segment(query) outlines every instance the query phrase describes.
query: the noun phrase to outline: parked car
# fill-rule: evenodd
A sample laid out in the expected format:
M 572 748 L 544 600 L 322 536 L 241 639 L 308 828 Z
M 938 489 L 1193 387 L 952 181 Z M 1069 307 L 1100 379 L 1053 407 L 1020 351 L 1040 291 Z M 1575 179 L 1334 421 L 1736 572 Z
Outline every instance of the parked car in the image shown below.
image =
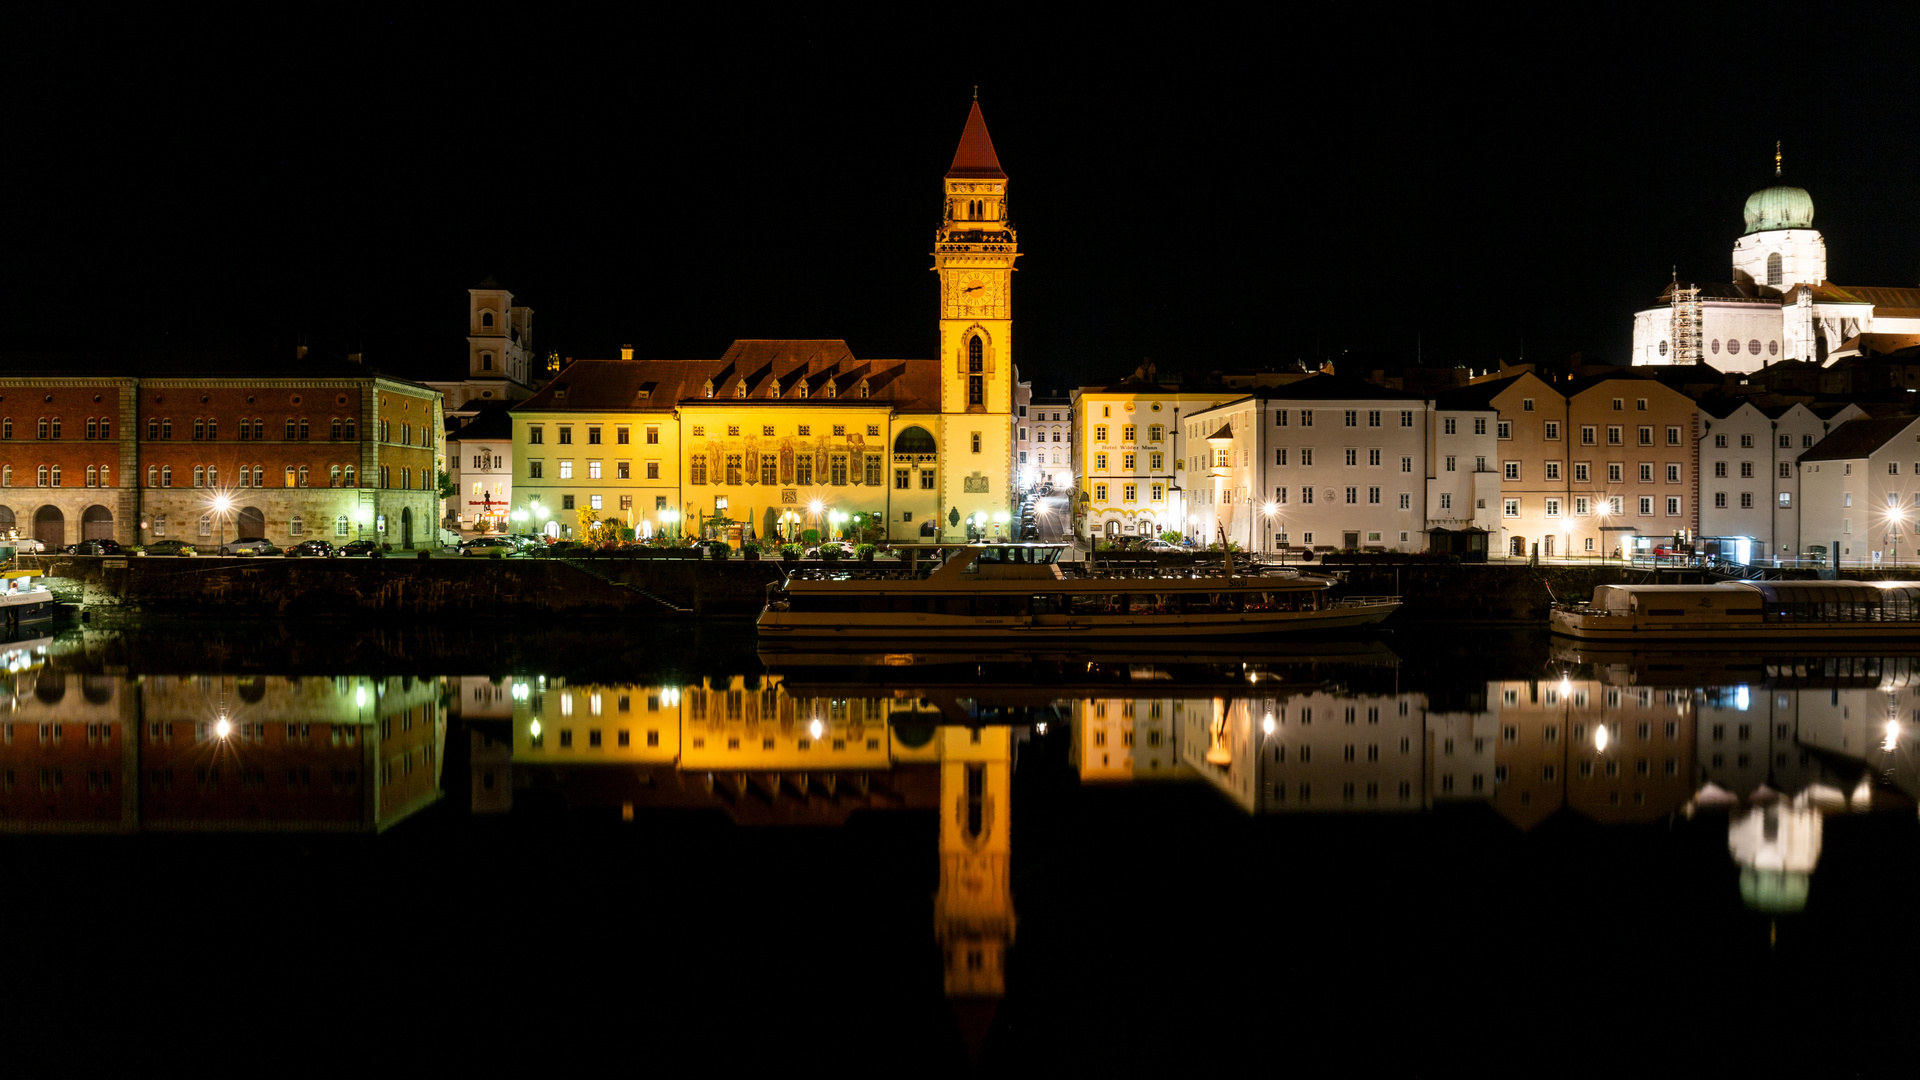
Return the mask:
M 382 549 L 376 541 L 362 539 L 350 541 L 336 549 L 336 554 L 340 556 L 369 556 L 381 553 Z
M 170 539 L 157 541 L 146 546 L 145 553 L 150 556 L 174 556 L 196 552 L 194 545 L 182 540 Z
M 124 553 L 124 547 L 117 542 L 109 539 L 82 540 L 81 541 L 63 548 L 61 553 L 80 555 L 118 555 Z
M 42 553 L 46 550 L 44 543 L 35 537 L 20 537 L 4 543 L 10 543 L 18 554 L 31 554 Z
M 1183 548 L 1160 539 L 1150 539 L 1141 545 L 1142 550 L 1153 552 L 1181 552 Z
M 824 557 L 824 553 L 830 549 L 837 551 L 837 558 L 851 559 L 855 557 L 855 550 L 852 545 L 836 541 L 827 541 L 806 550 L 805 557 L 811 559 L 816 559 Z
M 221 555 L 274 555 L 283 553 L 281 549 L 266 539 L 238 540 L 221 547 L 220 551 Z
M 336 549 L 329 541 L 315 539 L 300 542 L 287 549 L 287 555 L 322 557 L 333 557 L 336 553 Z
M 504 555 L 518 553 L 519 546 L 507 538 L 495 536 L 486 536 L 468 540 L 460 545 L 459 549 L 461 556 L 486 556 L 496 554 Z

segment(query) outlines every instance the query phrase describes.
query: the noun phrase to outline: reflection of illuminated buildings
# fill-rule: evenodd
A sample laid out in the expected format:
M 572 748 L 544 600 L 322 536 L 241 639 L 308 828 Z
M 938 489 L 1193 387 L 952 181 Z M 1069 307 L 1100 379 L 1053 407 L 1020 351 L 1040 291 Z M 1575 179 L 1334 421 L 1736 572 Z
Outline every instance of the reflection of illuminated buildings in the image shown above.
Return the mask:
M 1177 778 L 1183 776 L 1176 747 L 1178 727 L 1190 702 L 1183 698 L 1106 698 L 1076 699 L 1073 703 L 1074 738 L 1070 745 L 1070 761 L 1083 783 Z M 1211 708 L 1205 698 L 1198 704 Z
M 19 683 L 0 740 L 0 828 L 18 831 L 253 830 L 382 830 L 438 798 L 444 730 L 438 679 L 298 678 L 275 676 L 149 676 L 136 685 L 120 676 L 72 675 L 41 668 L 30 689 Z

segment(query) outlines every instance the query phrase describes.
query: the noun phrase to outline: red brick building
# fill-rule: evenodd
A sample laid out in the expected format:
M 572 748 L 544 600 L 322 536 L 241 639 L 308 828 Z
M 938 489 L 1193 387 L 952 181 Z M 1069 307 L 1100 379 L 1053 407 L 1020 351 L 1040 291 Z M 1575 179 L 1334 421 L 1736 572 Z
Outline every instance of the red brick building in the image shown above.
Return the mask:
M 354 362 L 302 358 L 299 375 L 209 369 L 202 374 L 71 376 L 0 376 L 0 535 L 35 536 L 51 547 L 98 537 L 133 545 L 171 538 L 210 546 L 257 536 L 281 544 L 316 538 L 339 542 L 367 537 L 410 548 L 436 542 L 438 472 L 444 469 L 441 395 L 426 386 L 379 374 Z M 215 501 L 228 499 L 224 515 Z

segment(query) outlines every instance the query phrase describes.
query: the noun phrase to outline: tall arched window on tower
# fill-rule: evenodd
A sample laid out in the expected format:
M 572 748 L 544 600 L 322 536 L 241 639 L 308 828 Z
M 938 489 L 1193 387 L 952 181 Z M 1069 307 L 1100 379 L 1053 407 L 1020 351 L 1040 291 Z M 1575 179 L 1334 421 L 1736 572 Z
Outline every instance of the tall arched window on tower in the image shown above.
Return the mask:
M 493 355 L 489 352 L 483 352 L 481 355 L 481 369 L 489 371 L 493 370 Z
M 973 373 L 980 373 L 984 371 L 983 341 L 978 335 L 969 339 L 968 348 L 968 372 Z
M 1782 257 L 1779 252 L 1769 254 L 1767 261 L 1767 284 L 1771 286 L 1779 286 L 1783 284 L 1783 272 Z
M 492 312 L 483 312 L 481 316 L 481 324 L 483 328 L 492 328 L 494 325 L 494 318 Z

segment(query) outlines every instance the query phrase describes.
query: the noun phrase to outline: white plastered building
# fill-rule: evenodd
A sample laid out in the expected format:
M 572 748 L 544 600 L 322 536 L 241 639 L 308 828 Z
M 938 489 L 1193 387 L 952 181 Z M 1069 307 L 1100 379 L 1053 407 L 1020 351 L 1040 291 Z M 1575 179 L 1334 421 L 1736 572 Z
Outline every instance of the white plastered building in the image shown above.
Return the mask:
M 1745 230 L 1732 246 L 1732 281 L 1684 285 L 1698 288 L 1697 359 L 1727 373 L 1753 372 L 1779 360 L 1806 360 L 1822 363 L 1859 352 L 1861 334 L 1920 334 L 1920 288 L 1841 286 L 1829 281 L 1825 239 L 1813 228 L 1814 206 L 1806 190 L 1783 183 L 1776 153 L 1775 183 L 1750 195 L 1744 207 Z M 1677 278 L 1653 306 L 1634 314 L 1631 364 L 1656 365 L 1689 362 L 1687 334 L 1675 296 L 1684 286 Z

